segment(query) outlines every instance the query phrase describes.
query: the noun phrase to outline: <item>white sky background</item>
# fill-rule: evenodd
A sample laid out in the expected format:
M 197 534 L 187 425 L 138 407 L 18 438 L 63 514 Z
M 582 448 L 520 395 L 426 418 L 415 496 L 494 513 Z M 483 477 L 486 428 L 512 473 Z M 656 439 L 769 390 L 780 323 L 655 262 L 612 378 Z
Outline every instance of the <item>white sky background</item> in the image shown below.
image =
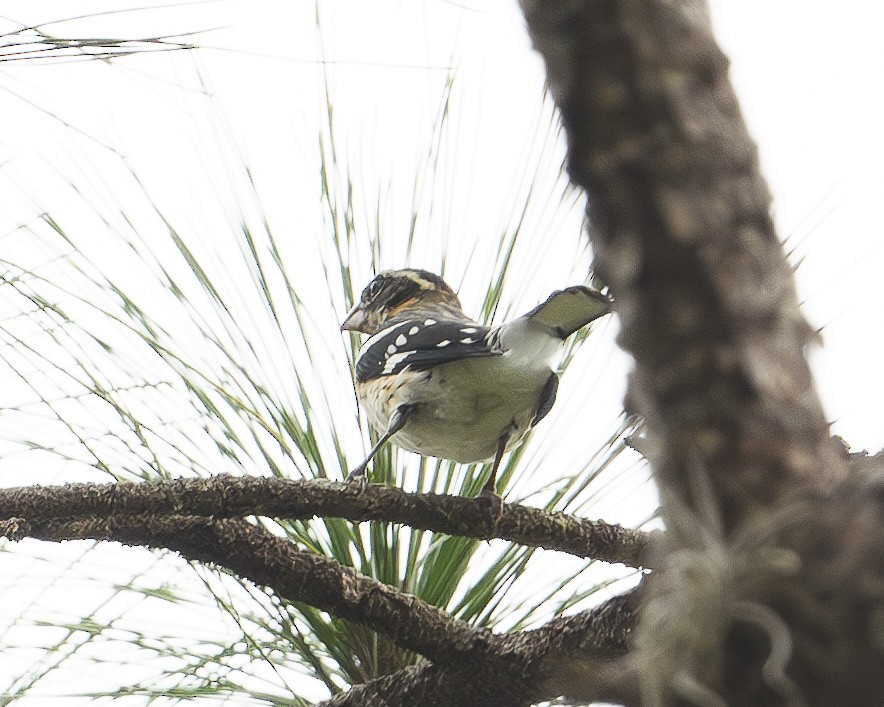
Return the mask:
M 815 326 L 823 327 L 824 347 L 811 355 L 818 384 L 834 432 L 841 435 L 857 449 L 880 450 L 884 444 L 884 248 L 884 215 L 880 206 L 884 197 L 884 44 L 880 40 L 884 19 L 884 6 L 854 0 L 835 6 L 826 2 L 738 1 L 712 2 L 719 39 L 732 61 L 732 76 L 750 129 L 760 148 L 763 168 L 774 196 L 774 212 L 781 236 L 805 258 L 796 275 L 806 314 Z
M 0 237 L 41 209 L 63 216 L 101 266 L 119 277 L 137 295 L 141 283 L 132 259 L 65 184 L 73 181 L 104 209 L 120 200 L 149 222 L 142 200 L 120 167 L 119 152 L 142 180 L 150 197 L 209 254 L 237 222 L 240 211 L 257 214 L 236 168 L 243 160 L 252 170 L 263 207 L 295 275 L 304 283 L 318 278 L 316 234 L 324 228 L 318 200 L 318 130 L 324 114 L 314 3 L 240 0 L 108 15 L 44 28 L 58 36 L 148 36 L 220 28 L 192 39 L 210 50 L 128 57 L 112 62 L 0 63 Z M 804 258 L 797 277 L 807 316 L 824 331 L 825 347 L 811 356 L 832 428 L 859 450 L 884 448 L 884 246 L 884 171 L 884 43 L 880 42 L 884 9 L 866 0 L 848 0 L 836 6 L 819 0 L 719 0 L 712 3 L 718 37 L 732 61 L 732 75 L 775 198 L 774 209 L 781 236 Z M 358 222 L 374 234 L 376 210 L 387 242 L 402 243 L 410 225 L 412 197 L 450 66 L 457 66 L 446 155 L 433 190 L 433 216 L 418 226 L 424 236 L 412 262 L 436 270 L 447 241 L 448 271 L 466 303 L 476 301 L 491 263 L 487 251 L 524 197 L 525 178 L 535 172 L 551 118 L 543 109 L 542 65 L 531 49 L 513 0 L 493 0 L 462 3 L 328 0 L 321 4 L 322 35 L 342 149 L 360 181 Z M 515 311 L 528 309 L 554 289 L 578 280 L 587 260 L 579 237 L 579 208 L 557 211 L 558 201 L 534 210 L 529 224 L 549 245 L 515 263 L 519 287 L 510 282 L 505 296 Z M 613 327 L 592 353 L 606 368 L 587 368 L 600 409 L 610 409 L 602 428 L 618 413 L 627 358 L 610 350 Z M 0 14 L 26 25 L 120 8 L 120 2 L 44 2 L 5 1 Z M 574 401 L 558 405 L 550 422 L 585 437 Z M 569 463 L 569 450 L 548 450 L 540 435 L 530 450 Z M 395 245 L 381 253 L 384 268 L 402 265 Z M 640 520 L 624 506 L 605 517 L 625 523 Z M 27 480 L 67 481 L 56 467 Z M 25 483 L 4 473 L 2 485 Z M 555 158 L 542 168 L 554 174 Z
M 109 66 L 97 63 L 5 64 L 0 99 L 4 128 L 0 141 L 0 158 L 43 208 L 60 209 L 64 199 L 55 185 L 47 189 L 47 168 L 72 181 L 105 173 L 99 142 L 121 151 L 144 181 L 153 200 L 204 236 L 224 227 L 236 208 L 225 215 L 218 206 L 238 191 L 225 184 L 226 176 L 218 143 L 235 144 L 256 175 L 259 192 L 277 233 L 307 242 L 319 227 L 316 193 L 316 137 L 321 104 L 314 3 L 213 2 L 85 19 L 45 28 L 53 33 L 135 36 L 220 28 L 194 38 L 201 45 L 238 50 L 128 58 Z M 859 449 L 884 447 L 884 366 L 882 251 L 884 179 L 881 168 L 884 151 L 884 47 L 879 39 L 884 11 L 878 4 L 852 0 L 835 7 L 823 1 L 719 1 L 712 4 L 720 41 L 733 61 L 732 74 L 775 197 L 774 210 L 781 233 L 806 258 L 797 275 L 809 318 L 825 330 L 825 348 L 812 356 L 832 427 Z M 367 217 L 380 193 L 385 206 L 385 233 L 406 230 L 416 162 L 422 158 L 449 64 L 457 65 L 454 143 L 448 201 L 438 204 L 430 228 L 443 241 L 470 243 L 502 227 L 507 199 L 516 204 L 513 175 L 525 170 L 524 139 L 537 133 L 541 84 L 540 61 L 529 49 L 519 16 L 509 0 L 461 5 L 441 2 L 403 3 L 339 1 L 321 4 L 326 58 L 339 63 L 330 68 L 340 136 L 372 191 L 365 196 Z M 6 2 L 4 14 L 25 24 L 121 7 L 112 2 Z M 552 273 L 548 278 L 532 278 L 520 306 L 530 306 L 569 274 Z M 76 138 L 71 129 L 33 109 L 22 98 L 43 107 L 90 138 Z M 199 91 L 195 63 L 216 99 L 210 106 Z M 2 207 L 13 223 L 28 209 L 6 201 Z M 437 252 L 415 258 L 430 268 L 439 260 Z M 393 248 L 384 254 L 386 267 L 399 265 Z M 455 255 L 468 251 L 456 246 L 452 272 L 463 271 Z

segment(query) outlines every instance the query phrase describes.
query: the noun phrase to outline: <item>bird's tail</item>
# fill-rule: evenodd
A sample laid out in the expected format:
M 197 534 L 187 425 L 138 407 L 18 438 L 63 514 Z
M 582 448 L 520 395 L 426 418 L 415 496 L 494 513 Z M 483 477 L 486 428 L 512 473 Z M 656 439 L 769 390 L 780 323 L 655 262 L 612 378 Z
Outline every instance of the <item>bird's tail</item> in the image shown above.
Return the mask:
M 526 314 L 525 318 L 549 328 L 563 339 L 598 318 L 612 311 L 613 300 L 610 296 L 585 286 L 573 286 L 550 294 L 548 299 Z

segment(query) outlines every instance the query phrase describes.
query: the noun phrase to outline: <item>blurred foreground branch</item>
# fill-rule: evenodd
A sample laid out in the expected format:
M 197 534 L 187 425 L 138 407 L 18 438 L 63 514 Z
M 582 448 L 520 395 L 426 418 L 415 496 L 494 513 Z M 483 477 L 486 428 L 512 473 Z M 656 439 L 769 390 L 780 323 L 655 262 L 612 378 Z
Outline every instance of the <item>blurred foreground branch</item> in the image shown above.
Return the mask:
M 667 525 L 667 552 L 659 559 L 637 632 L 637 653 L 629 660 L 638 677 L 644 704 L 818 705 L 884 703 L 884 651 L 880 618 L 884 609 L 884 518 L 880 475 L 846 477 L 846 458 L 831 440 L 804 353 L 815 337 L 800 312 L 790 270 L 770 218 L 770 197 L 727 74 L 728 62 L 713 39 L 706 3 L 701 0 L 522 0 L 532 39 L 546 62 L 549 86 L 559 106 L 568 137 L 570 177 L 588 191 L 590 226 L 598 273 L 613 290 L 622 324 L 621 343 L 636 359 L 630 385 L 631 406 L 647 420 L 649 458 L 661 492 L 663 517 Z

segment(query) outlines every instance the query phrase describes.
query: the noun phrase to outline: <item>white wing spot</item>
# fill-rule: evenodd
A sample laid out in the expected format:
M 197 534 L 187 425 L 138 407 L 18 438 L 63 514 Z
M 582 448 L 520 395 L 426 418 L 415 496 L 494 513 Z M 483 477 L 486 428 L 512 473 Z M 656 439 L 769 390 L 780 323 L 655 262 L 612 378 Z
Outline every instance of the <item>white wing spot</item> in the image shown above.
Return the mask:
M 387 375 L 392 373 L 401 362 L 414 353 L 414 351 L 406 351 L 389 356 L 386 360 L 382 375 Z
M 437 323 L 436 320 L 434 320 L 429 318 L 424 321 L 424 326 L 429 326 L 433 325 Z
M 360 356 L 374 346 L 375 344 L 384 339 L 385 336 L 405 324 L 406 322 L 403 321 L 386 328 L 375 334 L 365 341 L 360 349 L 359 354 Z
M 420 326 L 414 326 L 409 330 L 408 335 L 412 336 L 418 333 L 420 328 L 418 327 Z
M 392 344 L 387 347 L 387 354 L 390 355 L 394 354 L 397 350 L 397 347 Z
M 450 340 L 446 339 L 436 344 L 436 347 L 442 348 L 450 344 Z
M 462 328 L 461 327 L 460 332 L 466 334 L 472 334 L 477 332 L 477 328 L 473 327 L 465 327 L 467 328 Z
M 478 340 L 473 338 L 468 337 L 461 340 L 460 343 L 465 344 L 471 344 L 476 342 Z
M 404 346 L 407 342 L 407 338 L 404 334 L 400 334 L 395 341 L 396 346 Z

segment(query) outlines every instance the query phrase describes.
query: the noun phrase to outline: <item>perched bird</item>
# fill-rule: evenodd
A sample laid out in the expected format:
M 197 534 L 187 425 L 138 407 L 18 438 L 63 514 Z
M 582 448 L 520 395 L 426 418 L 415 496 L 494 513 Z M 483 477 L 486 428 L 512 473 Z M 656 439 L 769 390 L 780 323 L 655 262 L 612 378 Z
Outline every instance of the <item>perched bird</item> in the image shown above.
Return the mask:
M 371 425 L 382 434 L 364 462 L 351 472 L 350 478 L 361 477 L 378 449 L 388 440 L 409 451 L 464 463 L 494 459 L 491 473 L 482 493 L 495 494 L 496 474 L 504 452 L 512 448 L 552 409 L 559 382 L 551 364 L 569 335 L 611 310 L 612 298 L 585 286 L 574 286 L 555 292 L 544 302 L 520 318 L 489 328 L 467 317 L 456 294 L 441 277 L 421 269 L 403 269 L 380 273 L 370 282 L 340 328 L 369 334 L 357 357 L 354 376 L 356 391 Z

